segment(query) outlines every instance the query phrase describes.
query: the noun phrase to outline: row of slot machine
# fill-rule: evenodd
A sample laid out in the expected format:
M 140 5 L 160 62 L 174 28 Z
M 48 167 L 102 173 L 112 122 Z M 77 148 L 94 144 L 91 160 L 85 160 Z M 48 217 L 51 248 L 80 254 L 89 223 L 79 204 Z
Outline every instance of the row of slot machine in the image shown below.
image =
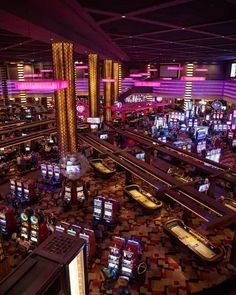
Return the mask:
M 28 203 L 33 202 L 36 198 L 36 184 L 35 180 L 23 178 L 12 178 L 14 179 L 10 179 L 10 192 L 12 197 L 16 199 L 22 203 L 26 202 Z
M 114 269 L 121 275 L 119 276 L 129 280 L 137 275 L 137 267 L 140 261 L 140 260 L 142 253 L 142 249 L 141 245 L 138 241 L 131 239 L 126 239 L 119 237 L 114 237 L 111 246 L 108 248 L 110 249 L 108 259 L 108 268 Z
M 62 190 L 62 194 L 63 200 L 70 204 L 75 204 L 82 203 L 85 199 L 85 191 L 83 183 L 79 181 L 75 181 L 74 183 L 72 182 L 65 184 L 65 185 Z
M 94 256 L 96 249 L 96 247 L 95 234 L 93 230 L 86 228 L 84 228 L 78 225 L 72 224 L 62 221 L 55 226 L 55 231 L 68 234 L 74 236 L 82 238 L 84 241 L 85 239 L 86 244 L 88 260 L 89 260 Z
M 12 208 L 2 205 L 0 208 L 0 233 L 2 234 L 3 238 L 7 239 L 11 237 L 11 236 L 16 230 L 17 225 L 16 223 L 16 219 Z
M 61 181 L 62 176 L 61 169 L 59 165 L 60 164 L 54 163 L 43 163 L 40 165 L 41 171 L 41 172 L 43 179 L 48 180 L 54 183 L 60 183 Z
M 23 238 L 28 241 L 34 245 L 38 245 L 47 238 L 49 233 L 48 230 L 47 224 L 47 220 L 45 216 L 42 211 L 35 211 L 30 208 L 26 208 L 20 215 L 20 223 L 21 221 L 20 230 L 20 238 Z
M 108 199 L 102 196 L 97 196 L 99 197 L 94 198 L 94 207 L 93 216 L 96 222 L 104 222 L 107 224 L 113 225 L 117 223 L 118 216 L 119 204 L 116 200 L 112 199 Z

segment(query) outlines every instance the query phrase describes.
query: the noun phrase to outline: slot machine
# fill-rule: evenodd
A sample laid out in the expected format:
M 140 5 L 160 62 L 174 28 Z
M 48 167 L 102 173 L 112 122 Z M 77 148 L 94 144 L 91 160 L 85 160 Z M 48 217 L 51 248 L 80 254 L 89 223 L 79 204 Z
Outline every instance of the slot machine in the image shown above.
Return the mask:
M 30 218 L 33 213 L 33 210 L 30 208 L 29 208 L 25 210 L 20 214 L 21 225 L 20 228 L 20 237 L 25 239 L 28 240 L 29 240 L 30 235 L 31 225 Z
M 88 259 L 90 259 L 94 256 L 96 248 L 95 234 L 94 231 L 86 228 L 84 228 L 83 233 L 82 231 L 79 235 L 80 238 L 84 239 L 86 243 Z
M 34 214 L 30 216 L 31 227 L 30 234 L 30 239 L 28 240 L 34 244 L 38 245 L 48 237 L 48 232 L 47 223 L 45 218 L 43 212 L 39 211 L 40 212 L 35 212 Z
M 71 187 L 69 186 L 65 186 L 64 193 L 64 200 L 68 201 L 66 202 L 71 202 L 72 197 L 71 194 Z
M 55 227 L 55 231 L 63 233 L 67 233 L 67 231 L 70 227 L 70 224 L 66 222 L 62 221 L 60 221 Z
M 31 202 L 34 198 L 35 200 L 36 194 L 36 184 L 34 180 L 29 179 L 27 180 L 22 182 L 23 186 L 23 192 L 24 200 L 28 202 Z
M 3 243 L 2 236 L 0 236 L 0 263 L 4 261 L 6 257 L 5 254 L 3 246 Z
M 103 216 L 103 210 L 104 206 L 105 198 L 101 196 L 97 196 L 99 197 L 94 198 L 94 209 L 93 216 L 96 221 L 101 221 L 101 220 Z
M 108 258 L 108 268 L 114 268 L 118 271 L 119 270 L 121 261 L 122 253 L 125 243 L 125 239 L 120 237 L 114 237 L 112 241 L 112 243 L 110 247 L 109 248 L 110 250 Z
M 22 180 L 20 179 L 16 181 L 16 191 L 17 197 L 21 202 L 23 199 L 23 189 Z
M 16 179 L 11 179 L 10 182 L 10 188 L 11 196 L 14 197 L 16 196 Z
M 112 199 L 109 199 L 104 201 L 104 208 L 103 219 L 104 219 L 106 223 L 111 224 L 111 225 L 116 223 L 117 222 L 118 214 L 118 202 L 116 200 Z
M 79 236 L 82 231 L 82 227 L 78 225 L 72 224 L 69 228 L 68 230 L 67 228 L 67 234 L 69 234 L 73 236 L 78 236 L 79 238 Z
M 48 173 L 48 179 L 51 180 L 53 179 L 54 175 L 54 169 L 53 164 L 48 163 L 47 165 Z
M 0 233 L 4 236 L 2 237 L 9 238 L 16 230 L 16 221 L 13 210 L 12 208 L 4 206 L 1 206 L 0 209 Z
M 48 174 L 47 165 L 46 163 L 43 163 L 40 165 L 41 169 L 41 173 L 43 177 L 43 179 L 47 179 L 48 178 Z
M 61 171 L 60 166 L 56 165 L 54 165 L 54 178 L 56 183 L 57 181 L 57 183 L 61 181 Z
M 136 275 L 135 270 L 137 267 L 141 254 L 141 246 L 139 242 L 132 240 L 128 240 L 125 247 L 123 251 L 123 254 L 121 266 L 121 276 L 124 278 L 128 279 L 128 280 Z
M 81 203 L 85 200 L 84 188 L 82 183 L 81 183 L 76 187 L 77 200 L 80 204 Z

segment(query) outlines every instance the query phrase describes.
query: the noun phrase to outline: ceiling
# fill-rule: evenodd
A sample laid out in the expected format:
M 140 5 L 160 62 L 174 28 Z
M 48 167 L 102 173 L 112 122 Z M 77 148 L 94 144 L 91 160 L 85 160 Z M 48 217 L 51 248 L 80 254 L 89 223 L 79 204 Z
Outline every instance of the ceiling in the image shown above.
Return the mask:
M 169 60 L 181 61 L 186 60 L 195 61 L 217 61 L 230 60 L 236 58 L 236 0 L 159 0 L 112 0 L 114 1 L 106 0 L 78 0 L 79 2 L 98 24 L 123 51 L 125 51 L 131 60 L 150 62 L 162 60 Z
M 134 62 L 147 62 L 172 61 L 176 62 L 187 61 L 223 61 L 236 59 L 236 0 L 131 0 L 51 0 L 47 2 L 36 0 L 28 2 L 23 0 L 21 6 L 6 4 L 9 2 L 3 1 L 0 6 L 0 61 L 46 61 L 51 60 L 51 41 L 56 40 L 70 40 L 76 44 L 78 49 L 76 54 L 76 58 L 85 58 L 88 52 L 97 52 L 101 50 L 103 57 L 109 57 Z M 13 0 L 11 2 L 20 3 Z

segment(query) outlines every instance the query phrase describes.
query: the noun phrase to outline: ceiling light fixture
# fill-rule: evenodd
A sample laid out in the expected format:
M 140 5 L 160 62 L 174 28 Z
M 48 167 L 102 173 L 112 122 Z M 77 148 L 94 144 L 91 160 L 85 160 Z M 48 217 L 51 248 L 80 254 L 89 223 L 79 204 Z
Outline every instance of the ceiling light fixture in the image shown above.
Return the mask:
M 122 15 L 121 18 L 123 18 L 123 19 L 127 17 L 124 15 Z

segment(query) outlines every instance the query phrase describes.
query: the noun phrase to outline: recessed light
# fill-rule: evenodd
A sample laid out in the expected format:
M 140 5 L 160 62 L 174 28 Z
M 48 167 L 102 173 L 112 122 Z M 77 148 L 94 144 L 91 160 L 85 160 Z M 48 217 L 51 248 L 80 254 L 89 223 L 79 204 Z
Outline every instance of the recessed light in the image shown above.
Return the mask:
M 223 38 L 226 37 L 222 35 L 221 37 Z
M 126 16 L 124 15 L 122 15 L 121 18 L 126 18 Z
M 182 30 L 185 30 L 184 26 L 183 28 L 182 26 Z

